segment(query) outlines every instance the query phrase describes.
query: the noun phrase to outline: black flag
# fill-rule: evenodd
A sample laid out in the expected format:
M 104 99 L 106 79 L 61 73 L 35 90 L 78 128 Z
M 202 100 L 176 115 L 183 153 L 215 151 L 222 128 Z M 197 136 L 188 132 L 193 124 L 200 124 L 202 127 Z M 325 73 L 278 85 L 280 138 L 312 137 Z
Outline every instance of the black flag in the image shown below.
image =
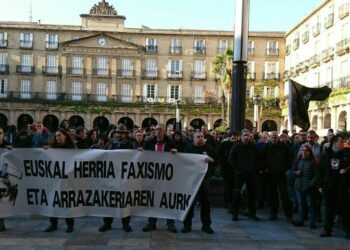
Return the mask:
M 319 88 L 309 88 L 302 85 L 290 79 L 290 93 L 289 95 L 290 99 L 289 108 L 291 112 L 292 121 L 292 125 L 297 125 L 304 130 L 306 131 L 310 128 L 310 123 L 308 113 L 308 109 L 310 100 L 317 101 L 322 101 L 328 98 L 332 90 L 326 86 Z

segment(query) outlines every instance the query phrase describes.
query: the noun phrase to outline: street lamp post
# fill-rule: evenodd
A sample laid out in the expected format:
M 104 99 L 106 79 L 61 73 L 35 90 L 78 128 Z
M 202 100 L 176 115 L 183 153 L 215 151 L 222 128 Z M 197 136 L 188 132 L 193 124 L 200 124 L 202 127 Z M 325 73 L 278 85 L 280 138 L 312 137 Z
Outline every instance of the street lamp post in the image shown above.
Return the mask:
M 258 131 L 259 121 L 259 107 L 260 99 L 260 95 L 256 95 L 253 97 L 254 111 L 254 126 Z
M 177 100 L 176 103 L 176 124 L 175 128 L 177 132 L 178 131 L 180 130 L 180 114 L 179 105 L 181 101 L 179 100 Z

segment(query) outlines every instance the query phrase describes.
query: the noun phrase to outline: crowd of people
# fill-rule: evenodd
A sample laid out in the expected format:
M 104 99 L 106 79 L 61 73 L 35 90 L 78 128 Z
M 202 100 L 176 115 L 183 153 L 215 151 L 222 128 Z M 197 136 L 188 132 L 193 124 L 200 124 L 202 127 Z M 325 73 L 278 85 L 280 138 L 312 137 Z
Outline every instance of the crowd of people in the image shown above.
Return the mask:
M 268 220 L 273 221 L 279 219 L 279 209 L 282 208 L 286 221 L 298 227 L 303 226 L 307 220 L 310 228 L 314 229 L 323 224 L 323 229 L 320 233 L 320 237 L 331 237 L 335 221 L 341 221 L 344 229 L 346 238 L 350 239 L 350 215 L 349 211 L 350 203 L 350 147 L 342 136 L 335 133 L 331 128 L 321 142 L 316 132 L 311 130 L 307 131 L 291 132 L 284 130 L 281 135 L 275 131 L 259 133 L 255 130 L 230 131 L 229 129 L 220 133 L 214 130 L 209 130 L 205 124 L 198 130 L 189 125 L 182 131 L 176 131 L 172 125 L 159 124 L 146 130 L 136 128 L 130 132 L 124 124 L 110 125 L 107 131 L 101 131 L 97 128 L 89 130 L 82 126 L 75 128 L 70 125 L 68 120 L 63 120 L 55 133 L 51 133 L 40 122 L 28 125 L 27 130 L 4 129 L 0 128 L 0 148 L 41 148 L 51 148 L 90 149 L 111 150 L 126 149 L 192 153 L 206 155 L 205 159 L 208 164 L 208 171 L 197 193 L 197 202 L 193 203 L 183 223 L 182 233 L 188 233 L 192 231 L 192 219 L 194 215 L 194 208 L 198 201 L 200 208 L 200 216 L 202 224 L 202 231 L 209 234 L 214 234 L 210 212 L 209 185 L 212 175 L 221 169 L 224 186 L 224 205 L 232 217 L 232 221 L 238 221 L 242 215 L 254 221 L 261 221 L 257 214 L 257 209 L 261 209 L 266 206 L 269 212 Z M 156 230 L 157 218 L 148 218 L 148 222 L 142 230 L 145 232 Z M 99 231 L 104 232 L 112 228 L 113 218 L 105 217 Z M 130 224 L 131 218 L 129 216 L 121 219 L 122 226 L 125 232 L 132 232 Z M 44 231 L 49 232 L 57 230 L 58 218 L 50 218 L 50 226 Z M 74 232 L 74 218 L 66 218 L 67 233 Z M 175 221 L 167 218 L 166 223 L 169 232 L 176 233 Z M 0 231 L 6 230 L 4 220 L 0 218 Z

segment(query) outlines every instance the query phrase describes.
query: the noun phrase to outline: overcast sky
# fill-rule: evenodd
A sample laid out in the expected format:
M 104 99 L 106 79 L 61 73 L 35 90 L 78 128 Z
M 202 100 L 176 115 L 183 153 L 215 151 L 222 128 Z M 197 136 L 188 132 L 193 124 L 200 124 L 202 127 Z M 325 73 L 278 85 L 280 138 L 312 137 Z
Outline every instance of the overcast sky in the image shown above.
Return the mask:
M 114 6 L 119 15 L 123 15 L 127 18 L 125 23 L 126 27 L 133 28 L 138 28 L 142 25 L 148 26 L 152 28 L 166 28 L 175 29 L 179 28 L 188 29 L 233 30 L 234 24 L 234 18 L 235 0 L 123 0 L 107 0 L 110 4 Z M 32 4 L 32 21 L 40 20 L 44 24 L 61 24 L 80 25 L 80 14 L 88 14 L 92 6 L 101 0 L 0 0 L 1 5 L 0 12 L 0 21 L 29 21 L 30 13 L 30 1 Z M 317 6 L 324 0 L 250 0 L 250 31 L 287 31 L 300 21 Z

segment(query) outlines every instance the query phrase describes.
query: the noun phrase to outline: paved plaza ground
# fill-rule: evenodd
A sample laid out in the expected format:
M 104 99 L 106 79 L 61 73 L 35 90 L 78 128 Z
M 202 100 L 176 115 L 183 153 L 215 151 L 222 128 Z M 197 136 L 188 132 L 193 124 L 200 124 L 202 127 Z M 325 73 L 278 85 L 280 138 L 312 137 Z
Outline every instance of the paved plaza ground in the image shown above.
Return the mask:
M 6 219 L 7 232 L 0 233 L 0 249 L 22 250 L 44 250 L 77 249 L 86 250 L 93 249 L 100 250 L 123 249 L 127 250 L 146 249 L 173 250 L 177 249 L 186 250 L 232 249 L 243 250 L 254 249 L 267 250 L 271 249 L 280 250 L 284 249 L 293 250 L 312 249 L 317 250 L 350 249 L 350 240 L 346 240 L 339 224 L 336 225 L 334 236 L 330 238 L 322 238 L 318 237 L 321 227 L 312 230 L 307 227 L 295 227 L 282 218 L 272 222 L 267 220 L 268 212 L 259 210 L 258 214 L 261 218 L 262 222 L 252 222 L 242 215 L 239 221 L 233 223 L 226 209 L 220 208 L 212 208 L 212 227 L 216 233 L 211 235 L 201 232 L 201 224 L 199 218 L 199 208 L 196 212 L 193 227 L 193 232 L 186 234 L 180 232 L 175 234 L 167 232 L 164 219 L 157 222 L 158 230 L 150 233 L 142 233 L 142 227 L 146 224 L 147 218 L 133 217 L 131 224 L 134 231 L 126 234 L 122 229 L 120 220 L 116 219 L 113 224 L 113 229 L 105 233 L 98 232 L 98 228 L 102 223 L 102 218 L 76 218 L 75 233 L 66 234 L 64 220 L 59 221 L 59 230 L 51 233 L 42 232 L 49 224 L 48 219 L 43 217 L 27 218 L 10 218 Z M 182 223 L 177 221 L 176 225 L 179 232 L 182 227 Z

